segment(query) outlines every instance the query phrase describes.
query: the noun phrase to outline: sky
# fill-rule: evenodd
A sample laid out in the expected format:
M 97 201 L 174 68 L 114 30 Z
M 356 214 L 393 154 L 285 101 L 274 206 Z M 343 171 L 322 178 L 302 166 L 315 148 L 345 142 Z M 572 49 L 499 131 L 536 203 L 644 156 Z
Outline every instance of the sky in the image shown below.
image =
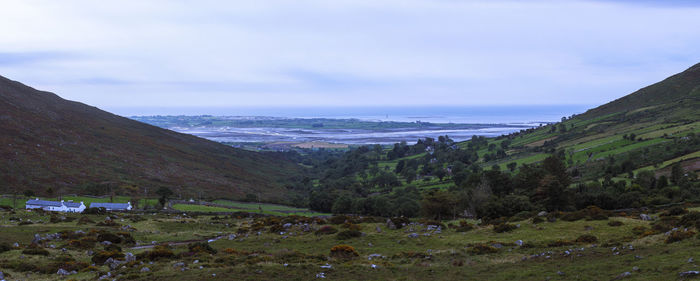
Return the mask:
M 159 107 L 406 106 L 555 105 L 561 104 L 598 105 L 618 98 L 700 62 L 700 6 L 699 1 L 460 1 L 453 0 L 215 1 L 66 1 L 0 0 L 0 75 L 61 96 L 102 108 Z

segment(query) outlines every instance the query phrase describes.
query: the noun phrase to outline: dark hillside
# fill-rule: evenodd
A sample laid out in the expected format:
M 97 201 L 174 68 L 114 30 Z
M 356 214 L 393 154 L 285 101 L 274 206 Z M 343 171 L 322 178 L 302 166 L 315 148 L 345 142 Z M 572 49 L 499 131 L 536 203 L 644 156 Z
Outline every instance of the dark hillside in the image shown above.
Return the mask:
M 633 93 L 606 104 L 590 110 L 578 117 L 589 119 L 606 115 L 623 112 L 638 111 L 649 111 L 652 113 L 664 113 L 666 117 L 673 117 L 679 119 L 683 119 L 687 118 L 697 120 L 700 112 L 696 106 L 700 103 L 700 63 L 699 63 L 682 72 L 667 78 L 659 82 L 643 88 Z M 684 116 L 681 114 L 689 114 L 692 116 Z
M 117 193 L 142 195 L 146 189 L 151 195 L 160 186 L 168 187 L 184 198 L 189 197 L 210 196 L 242 198 L 249 193 L 260 194 L 264 199 L 277 201 L 284 200 L 282 179 L 299 172 L 299 166 L 264 154 L 240 150 L 189 135 L 181 134 L 124 118 L 81 103 L 65 100 L 52 93 L 39 91 L 15 81 L 0 77 L 0 193 L 31 191 L 39 194 L 54 193 L 104 194 L 112 190 Z

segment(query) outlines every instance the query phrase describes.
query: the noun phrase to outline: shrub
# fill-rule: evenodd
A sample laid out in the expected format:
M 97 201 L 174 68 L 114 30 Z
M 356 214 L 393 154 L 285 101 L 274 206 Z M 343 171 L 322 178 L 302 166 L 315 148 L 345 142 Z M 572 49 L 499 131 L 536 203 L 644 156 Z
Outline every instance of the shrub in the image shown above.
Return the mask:
M 11 250 L 12 248 L 10 244 L 6 242 L 2 242 L 1 244 L 0 242 L 0 253 L 1 253 Z
M 694 226 L 699 229 L 700 229 L 700 212 L 694 211 L 693 211 L 681 217 L 679 224 L 682 226 L 686 227 L 690 227 Z
M 498 249 L 489 245 L 481 244 L 476 244 L 471 247 L 467 249 L 467 253 L 478 255 L 493 253 L 497 253 Z
M 190 252 L 197 253 L 201 253 L 216 254 L 218 250 L 213 249 L 209 244 L 209 243 L 204 242 L 200 242 L 198 243 L 192 243 L 188 245 L 188 248 Z
M 342 227 L 343 228 L 350 230 L 360 231 L 362 229 L 361 225 L 357 224 L 354 224 L 348 221 L 343 224 Z
M 624 224 L 620 221 L 614 220 L 608 222 L 608 225 L 614 227 L 621 226 Z
M 588 234 L 586 234 L 579 236 L 575 241 L 578 243 L 593 243 L 598 241 L 598 239 L 596 236 Z
M 637 226 L 632 229 L 632 232 L 636 235 L 641 235 L 647 231 L 647 227 L 641 226 Z
M 663 216 L 675 216 L 682 215 L 689 212 L 687 210 L 679 206 L 676 206 L 671 208 L 665 212 L 660 215 Z
M 78 220 L 77 225 L 91 224 L 96 223 L 93 220 L 86 216 L 83 216 Z
M 652 227 L 655 231 L 660 233 L 669 231 L 679 224 L 680 223 L 680 219 L 674 217 L 670 217 L 666 216 L 668 217 L 662 217 L 658 220 L 652 223 Z
M 459 222 L 460 225 L 456 228 L 456 232 L 466 232 L 470 231 L 474 229 L 474 225 L 472 224 L 467 223 L 467 222 L 463 220 Z
M 117 245 L 113 244 L 108 244 L 110 245 L 105 245 L 104 248 L 105 251 L 111 251 L 122 252 L 122 248 Z
M 395 225 L 397 229 L 400 229 L 405 226 L 411 223 L 410 219 L 409 219 L 405 217 L 393 217 L 389 219 L 391 220 L 391 222 Z
M 122 242 L 122 238 L 119 236 L 115 234 L 107 232 L 103 233 L 102 233 L 97 236 L 97 241 L 101 242 L 106 241 L 108 241 L 112 243 L 120 243 Z
M 341 240 L 345 240 L 362 236 L 362 234 L 360 231 L 352 230 L 344 230 L 346 231 L 339 232 L 337 235 L 337 239 Z
M 332 217 L 327 221 L 331 224 L 342 224 L 346 222 L 347 221 L 351 221 L 351 218 L 347 216 L 343 215 L 337 215 Z
M 271 226 L 270 225 L 269 232 L 272 233 L 277 233 L 285 231 L 285 229 L 282 224 L 275 224 Z
M 696 234 L 694 231 L 682 231 L 679 230 L 671 232 L 665 241 L 667 244 L 676 242 L 684 240 L 690 238 Z
M 314 233 L 317 235 L 328 235 L 337 233 L 338 231 L 335 227 L 331 226 L 322 226 L 322 227 Z
M 163 259 L 169 259 L 175 257 L 175 254 L 166 246 L 156 246 L 150 251 L 144 252 L 137 255 L 138 258 L 153 261 Z
M 574 242 L 567 240 L 560 240 L 562 239 L 551 242 L 547 244 L 550 247 L 557 247 L 574 245 Z
M 100 222 L 95 225 L 100 226 L 108 226 L 115 227 L 113 226 L 118 226 L 120 225 L 112 220 L 106 220 L 101 222 Z
M 103 207 L 98 207 L 100 208 L 86 208 L 82 213 L 82 214 L 89 215 L 102 215 L 107 214 L 107 210 Z
M 83 249 L 90 249 L 94 247 L 94 244 L 98 241 L 93 237 L 84 237 L 79 239 L 69 240 L 68 245 L 69 247 Z
M 110 258 L 122 260 L 124 259 L 124 254 L 118 251 L 114 250 L 112 251 L 100 251 L 94 254 L 92 258 L 91 257 L 91 261 L 98 265 L 101 265 Z
M 135 244 L 135 241 L 131 234 L 127 232 L 118 232 L 117 235 L 119 235 L 122 239 L 122 243 L 125 244 Z
M 516 226 L 511 224 L 506 223 L 502 223 L 494 226 L 494 231 L 498 233 L 509 232 L 517 228 Z
M 580 220 L 585 218 L 587 216 L 581 211 L 575 211 L 577 212 L 572 212 L 566 213 L 559 218 L 564 221 L 570 221 L 568 222 Z
M 345 259 L 353 258 L 359 256 L 359 255 L 355 249 L 351 246 L 347 245 L 337 245 L 333 247 L 332 247 L 330 251 L 330 256 L 334 258 L 338 258 Z
M 539 217 L 536 217 L 532 218 L 532 223 L 534 224 L 538 224 L 544 222 L 544 219 L 543 218 L 538 216 Z
M 51 254 L 46 250 L 42 248 L 36 244 L 32 244 L 22 251 L 23 254 L 32 255 L 40 255 L 47 256 Z

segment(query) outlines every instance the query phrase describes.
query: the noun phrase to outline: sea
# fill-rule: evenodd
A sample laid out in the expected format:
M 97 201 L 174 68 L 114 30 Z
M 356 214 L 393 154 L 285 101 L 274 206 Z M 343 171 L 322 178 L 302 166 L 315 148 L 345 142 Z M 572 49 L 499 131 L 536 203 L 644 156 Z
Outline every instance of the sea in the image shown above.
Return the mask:
M 464 126 L 458 129 L 445 129 L 438 127 L 426 128 L 374 130 L 356 129 L 330 129 L 316 128 L 312 129 L 282 128 L 188 127 L 173 127 L 168 129 L 201 137 L 220 142 L 245 143 L 306 142 L 322 142 L 352 144 L 391 144 L 403 141 L 414 143 L 420 138 L 448 135 L 452 140 L 459 141 L 470 139 L 473 135 L 492 137 L 559 121 L 564 117 L 582 113 L 592 107 L 588 105 L 511 105 L 507 106 L 458 106 L 366 107 L 147 107 L 107 108 L 106 110 L 127 117 L 163 115 L 161 116 L 196 115 L 229 116 L 239 118 L 249 118 L 254 117 L 355 119 L 380 122 L 384 121 L 468 124 L 480 126 Z

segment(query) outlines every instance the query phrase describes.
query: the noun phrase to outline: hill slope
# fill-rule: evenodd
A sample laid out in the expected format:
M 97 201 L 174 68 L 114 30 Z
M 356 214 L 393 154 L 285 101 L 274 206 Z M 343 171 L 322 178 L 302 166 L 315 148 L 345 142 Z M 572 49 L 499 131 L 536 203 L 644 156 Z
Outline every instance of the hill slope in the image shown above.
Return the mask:
M 166 186 L 184 198 L 206 196 L 242 198 L 248 193 L 259 194 L 264 200 L 283 201 L 285 194 L 281 181 L 289 175 L 298 173 L 300 168 L 296 165 L 264 154 L 240 150 L 189 135 L 181 134 L 128 119 L 80 103 L 65 100 L 52 93 L 40 91 L 0 76 L 0 193 L 31 190 L 39 194 L 46 194 L 48 188 L 60 193 L 105 194 L 112 190 L 118 193 L 143 195 L 146 190 L 152 195 L 159 186 Z

